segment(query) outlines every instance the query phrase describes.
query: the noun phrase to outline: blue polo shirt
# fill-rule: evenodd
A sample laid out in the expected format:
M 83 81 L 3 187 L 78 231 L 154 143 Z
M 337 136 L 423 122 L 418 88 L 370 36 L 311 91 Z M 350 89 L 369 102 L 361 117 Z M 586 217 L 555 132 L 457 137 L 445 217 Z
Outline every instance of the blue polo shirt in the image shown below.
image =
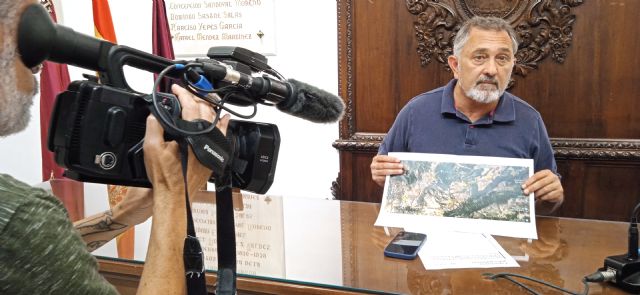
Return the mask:
M 391 152 L 406 152 L 452 154 L 457 155 L 488 156 L 533 159 L 535 172 L 546 169 L 558 173 L 549 138 L 540 114 L 531 106 L 519 98 L 507 92 L 501 97 L 495 110 L 491 113 L 473 123 L 462 113 L 455 109 L 453 93 L 457 80 L 453 79 L 445 86 L 417 96 L 410 100 L 398 115 L 393 125 L 385 137 L 379 149 L 378 154 L 387 154 Z

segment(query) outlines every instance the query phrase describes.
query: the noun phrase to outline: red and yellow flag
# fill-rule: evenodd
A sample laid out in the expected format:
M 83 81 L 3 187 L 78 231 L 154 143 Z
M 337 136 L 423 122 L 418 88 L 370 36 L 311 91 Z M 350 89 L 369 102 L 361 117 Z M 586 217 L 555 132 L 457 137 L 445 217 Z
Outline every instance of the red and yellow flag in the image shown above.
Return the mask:
M 117 45 L 117 41 L 109 5 L 107 0 L 92 0 L 93 8 L 94 30 L 96 37 L 109 41 Z M 133 227 L 120 235 L 116 239 L 117 249 L 119 258 L 132 259 L 134 258 L 134 249 L 135 231 Z M 123 199 L 127 192 L 127 187 L 122 186 L 108 185 L 108 192 L 109 204 L 112 208 Z
M 107 0 L 93 0 L 93 10 L 94 28 L 95 36 L 102 39 L 107 40 L 113 43 L 117 43 L 116 36 L 112 20 L 109 4 Z

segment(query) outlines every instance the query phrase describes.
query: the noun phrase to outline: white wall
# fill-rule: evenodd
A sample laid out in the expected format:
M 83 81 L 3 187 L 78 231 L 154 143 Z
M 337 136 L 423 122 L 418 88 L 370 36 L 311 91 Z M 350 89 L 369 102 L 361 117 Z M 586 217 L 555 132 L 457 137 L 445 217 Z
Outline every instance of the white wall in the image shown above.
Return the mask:
M 337 26 L 335 1 L 313 1 L 275 0 L 276 39 L 277 55 L 268 57 L 270 65 L 288 78 L 295 78 L 334 93 L 338 92 L 337 61 Z M 278 124 L 281 136 L 281 144 L 275 181 L 268 194 L 288 196 L 304 196 L 320 198 L 331 198 L 331 182 L 335 180 L 339 171 L 338 153 L 330 144 L 339 137 L 338 124 L 315 124 L 282 113 L 273 108 L 259 106 L 257 116 L 252 120 Z M 28 129 L 22 133 L 0 140 L 0 172 L 11 174 L 28 183 L 41 182 L 41 171 L 38 104 L 32 110 L 33 118 Z M 151 52 L 151 1 L 110 0 L 111 11 L 119 44 Z M 57 0 L 56 5 L 59 23 L 71 27 L 78 32 L 93 35 L 91 1 L 81 0 Z M 151 88 L 151 75 L 137 71 L 127 72 L 127 79 L 134 89 L 141 91 Z M 70 68 L 71 80 L 79 80 L 83 72 L 93 74 L 85 70 Z

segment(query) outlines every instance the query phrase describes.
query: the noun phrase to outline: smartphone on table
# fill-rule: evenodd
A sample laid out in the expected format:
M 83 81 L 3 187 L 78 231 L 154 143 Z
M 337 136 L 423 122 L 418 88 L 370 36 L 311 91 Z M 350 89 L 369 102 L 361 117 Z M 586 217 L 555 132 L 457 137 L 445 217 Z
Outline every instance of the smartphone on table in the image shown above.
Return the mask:
M 390 257 L 410 260 L 415 258 L 417 256 L 420 249 L 426 240 L 426 235 L 421 233 L 415 233 L 411 232 L 401 231 L 394 237 L 392 241 L 388 244 L 384 250 L 384 256 Z

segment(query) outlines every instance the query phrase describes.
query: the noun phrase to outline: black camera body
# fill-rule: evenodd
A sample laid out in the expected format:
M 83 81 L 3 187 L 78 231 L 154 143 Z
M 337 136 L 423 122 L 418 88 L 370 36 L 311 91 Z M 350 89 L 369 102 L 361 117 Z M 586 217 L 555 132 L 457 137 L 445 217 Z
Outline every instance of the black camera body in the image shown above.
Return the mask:
M 152 186 L 147 179 L 142 151 L 142 140 L 145 134 L 146 118 L 150 112 L 148 104 L 141 96 L 116 88 L 89 81 L 73 81 L 66 90 L 57 96 L 51 118 L 48 134 L 48 149 L 54 153 L 56 163 L 67 169 L 64 176 L 81 181 L 148 187 Z
M 151 187 L 146 173 L 142 148 L 146 125 L 146 119 L 151 111 L 151 95 L 144 95 L 89 81 L 73 81 L 66 91 L 58 95 L 51 118 L 48 142 L 48 148 L 54 153 L 56 163 L 65 168 L 65 176 L 81 181 L 132 186 Z M 270 187 L 274 179 L 280 140 L 279 130 L 276 125 L 247 121 L 231 120 L 227 130 L 227 138 L 231 146 L 231 174 L 233 187 L 258 193 L 265 193 Z M 174 95 L 159 93 L 163 109 L 173 117 L 178 117 L 180 113 L 180 106 Z M 176 173 L 180 173 L 180 167 L 176 167 Z

